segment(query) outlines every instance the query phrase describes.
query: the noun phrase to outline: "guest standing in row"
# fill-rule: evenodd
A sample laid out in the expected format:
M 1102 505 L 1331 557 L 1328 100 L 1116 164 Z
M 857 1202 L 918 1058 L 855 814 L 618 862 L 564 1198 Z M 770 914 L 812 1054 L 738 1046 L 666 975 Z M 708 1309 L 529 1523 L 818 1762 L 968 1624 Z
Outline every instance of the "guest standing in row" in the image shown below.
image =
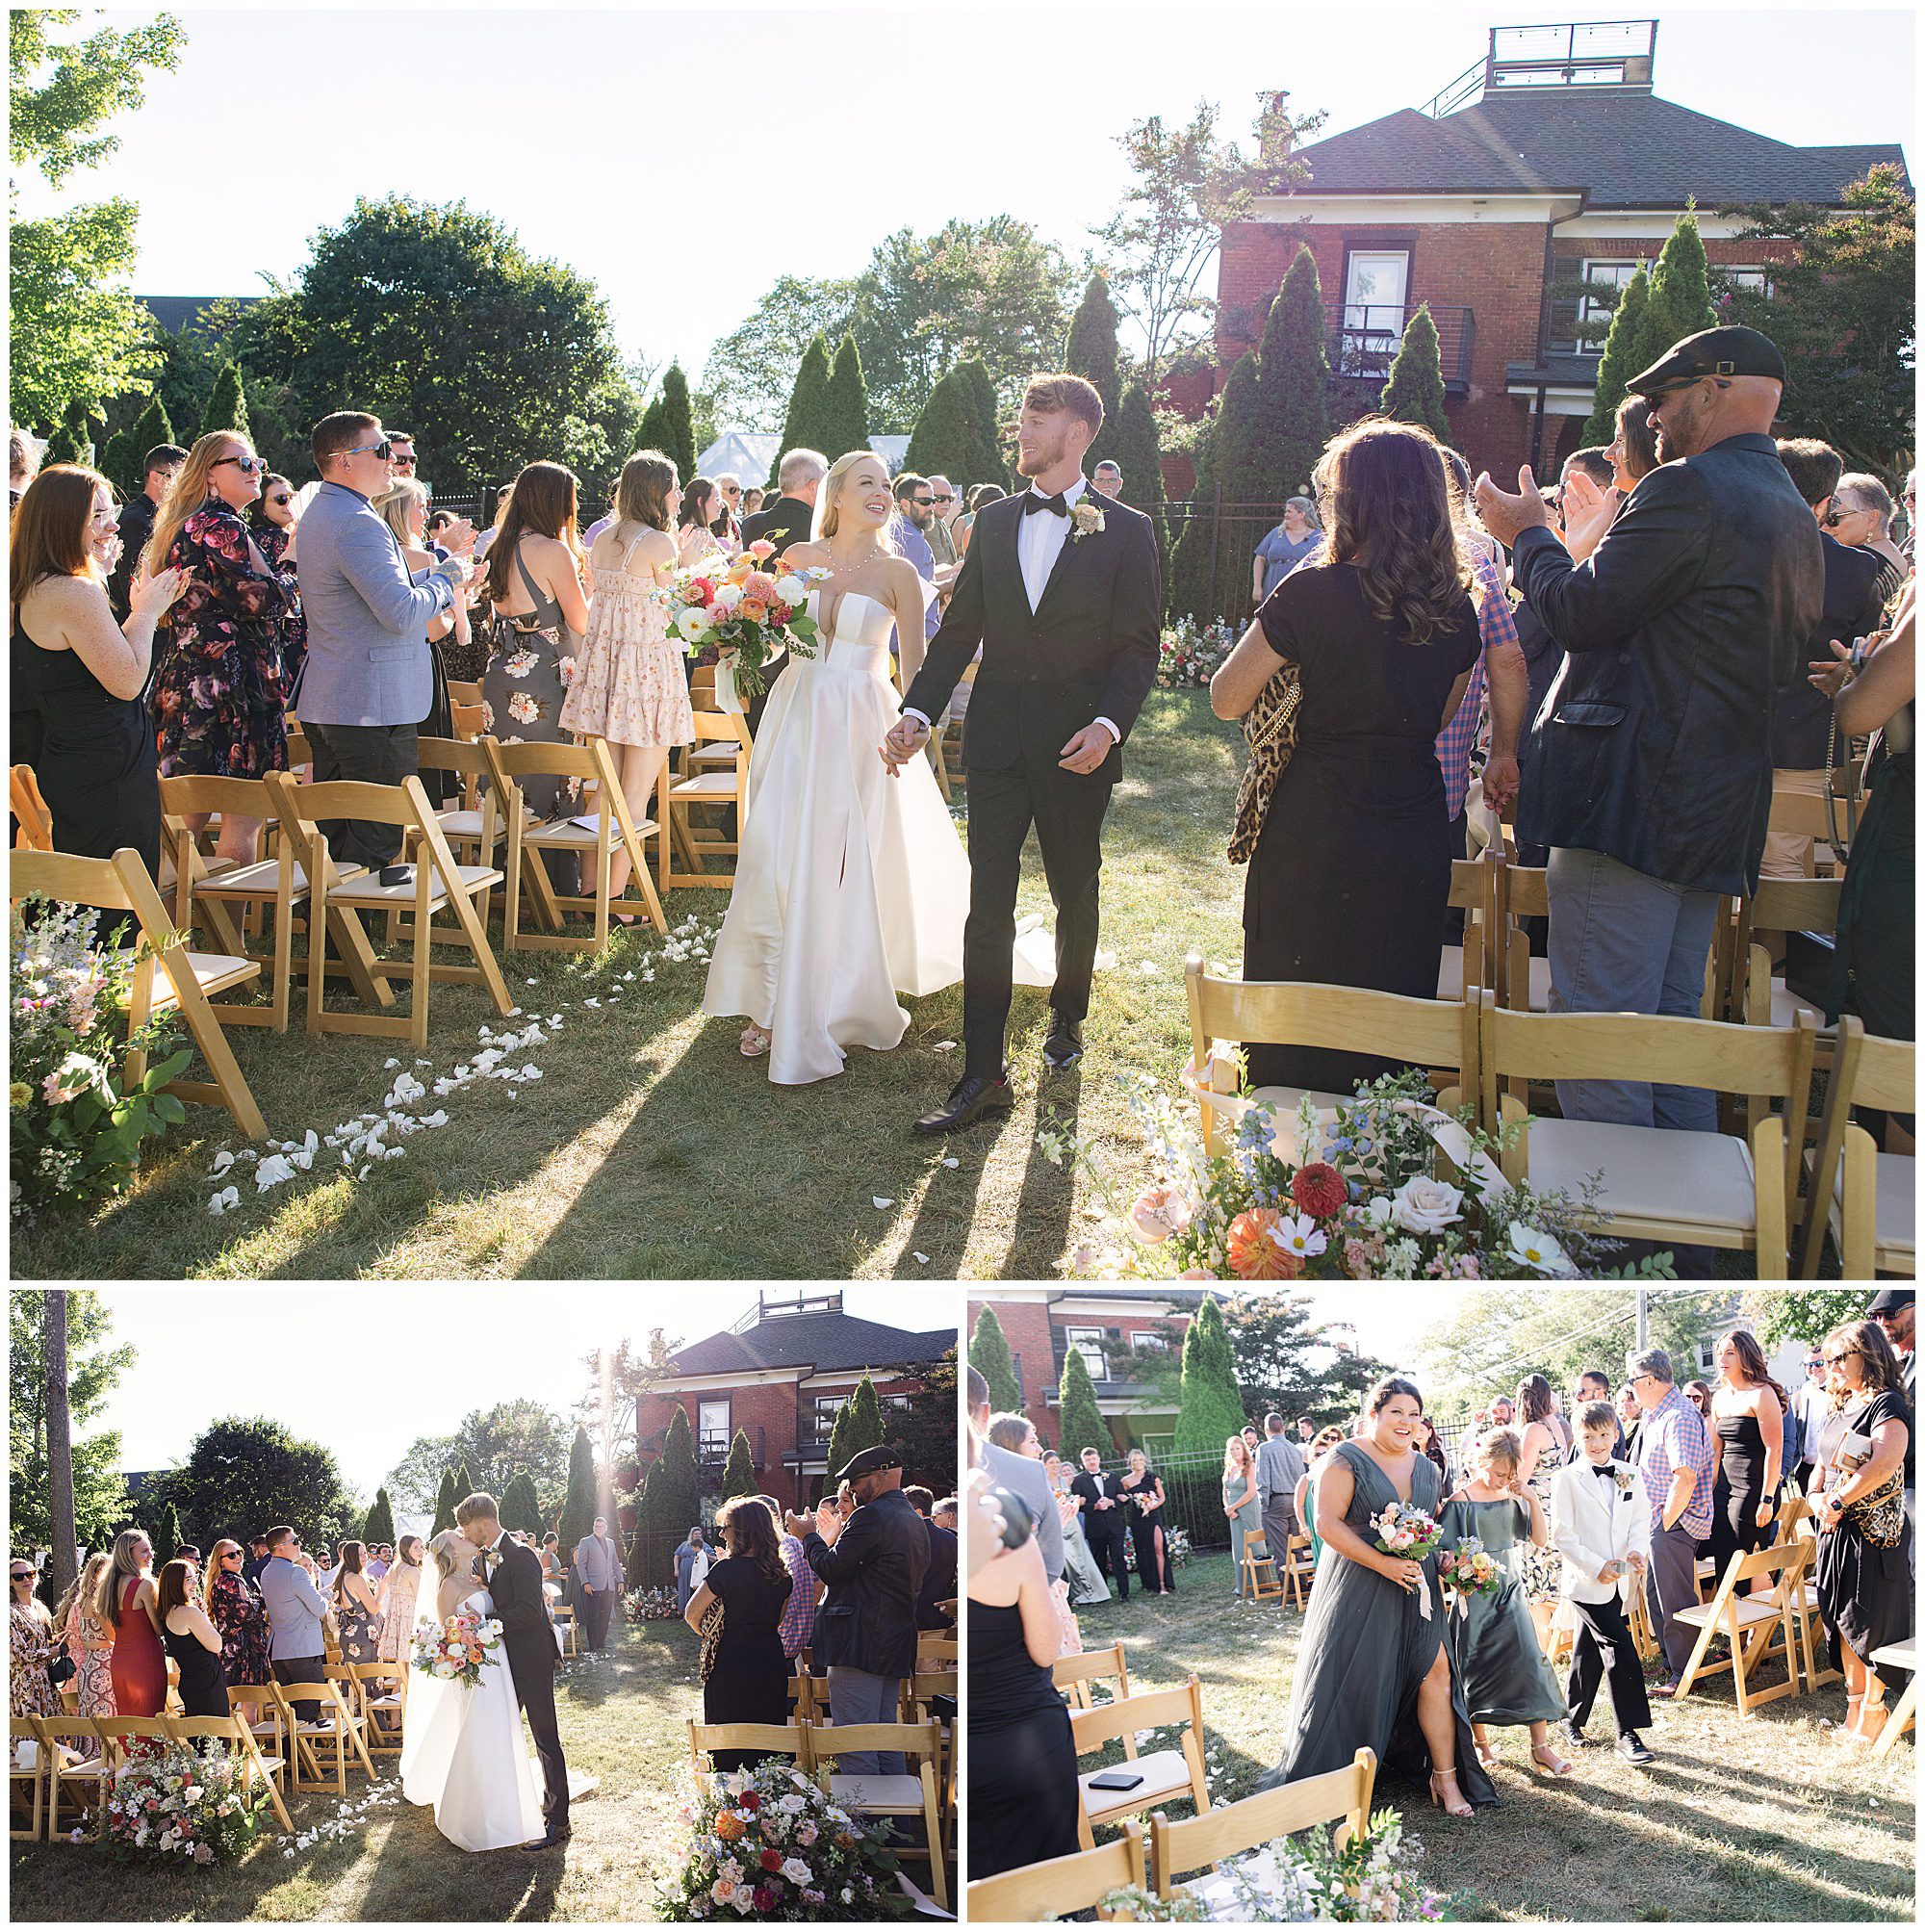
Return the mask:
M 1143 1591 L 1160 1595 L 1173 1592 L 1173 1573 L 1165 1510 L 1167 1499 L 1162 1479 L 1149 1464 L 1145 1452 L 1134 1447 L 1128 1453 L 1128 1469 L 1119 1485 L 1129 1505 L 1129 1526 L 1136 1554 L 1136 1571 Z
M 212 1550 L 204 1589 L 204 1610 L 219 1636 L 221 1667 L 227 1686 L 264 1686 L 272 1680 L 266 1609 L 259 1594 L 243 1577 L 243 1549 L 237 1541 L 223 1537 Z
M 1300 1532 L 1295 1498 L 1305 1470 L 1304 1458 L 1296 1444 L 1289 1439 L 1282 1415 L 1272 1409 L 1264 1418 L 1265 1437 L 1257 1453 L 1257 1471 L 1264 1536 L 1280 1569 L 1287 1560 L 1290 1542 Z
M 1754 1551 L 1771 1541 L 1784 1470 L 1784 1421 L 1790 1397 L 1770 1374 L 1762 1349 L 1749 1331 L 1737 1328 L 1720 1340 L 1715 1356 L 1721 1378 L 1710 1399 L 1710 1448 L 1713 1483 L 1711 1531 L 1704 1549 L 1721 1578 L 1732 1556 Z M 1751 1594 L 1773 1586 L 1771 1578 L 1753 1579 Z
M 130 611 L 130 591 L 152 533 L 157 512 L 190 452 L 171 443 L 163 443 L 147 451 L 142 460 L 142 485 L 118 511 L 119 554 L 108 580 L 109 599 L 116 621 L 124 621 Z
M 1287 500 L 1281 523 L 1265 536 L 1256 549 L 1253 567 L 1253 603 L 1259 606 L 1291 571 L 1316 554 L 1323 537 L 1313 499 L 1296 495 Z
M 100 1618 L 98 1600 L 101 1583 L 113 1560 L 110 1552 L 98 1551 L 89 1557 L 56 1612 L 54 1625 L 65 1641 L 77 1668 L 73 1682 L 77 1713 L 82 1717 L 116 1716 L 112 1670 L 115 1631 Z
M 456 590 L 451 607 L 429 618 L 425 631 L 430 669 L 430 701 L 417 728 L 421 734 L 447 738 L 453 736 L 453 720 L 448 683 L 447 649 L 450 644 L 465 649 L 473 647 L 465 587 Z M 372 500 L 372 506 L 393 531 L 409 573 L 429 570 L 439 560 L 426 535 L 427 493 L 420 483 L 398 477 Z M 447 802 L 448 776 L 438 771 L 421 775 L 430 800 L 438 807 Z
M 300 1540 L 290 1525 L 276 1525 L 267 1533 L 271 1558 L 262 1573 L 261 1590 L 270 1626 L 270 1652 L 274 1680 L 285 1685 L 321 1683 L 326 1666 L 322 1623 L 329 1605 L 317 1582 L 315 1561 L 300 1553 Z M 320 1708 L 316 1699 L 298 1700 L 294 1707 L 302 1723 L 317 1721 Z
M 101 1619 L 114 1631 L 112 1672 L 115 1708 L 121 1716 L 158 1716 L 165 1704 L 167 1683 L 154 1579 L 151 1571 L 152 1546 L 143 1532 L 130 1528 L 116 1538 L 111 1564 L 102 1577 L 96 1607 Z
M 716 1526 L 728 1552 L 710 1570 L 685 1609 L 684 1620 L 699 1633 L 712 1605 L 722 1606 L 721 1631 L 712 1644 L 705 1639 L 702 1650 L 704 1723 L 783 1725 L 788 1721 L 789 1665 L 781 1646 L 780 1626 L 793 1584 L 781 1555 L 777 1524 L 760 1497 L 750 1495 L 732 1499 L 717 1513 Z M 768 1754 L 754 1750 L 724 1750 L 712 1754 L 717 1771 L 747 1769 Z
M 53 1622 L 46 1606 L 37 1595 L 38 1573 L 32 1561 L 15 1558 L 10 1564 L 10 1710 L 13 1718 L 49 1717 L 60 1715 L 60 1699 L 48 1672 L 57 1646 Z
M 352 1538 L 342 1544 L 340 1567 L 332 1584 L 332 1599 L 342 1661 L 349 1665 L 377 1662 L 381 1621 L 375 1587 L 365 1573 L 366 1545 Z
M 690 1527 L 685 1538 L 672 1555 L 676 1572 L 680 1613 L 685 1614 L 689 1601 L 705 1580 L 710 1561 L 710 1551 L 704 1537 L 702 1527 L 698 1524 Z
M 165 1651 L 176 1665 L 177 1688 L 186 1718 L 225 1718 L 229 1713 L 226 1678 L 222 1669 L 222 1637 L 203 1606 L 194 1600 L 195 1569 L 189 1560 L 177 1558 L 163 1566 L 157 1583 L 156 1607 L 161 1622 Z
M 923 1485 L 905 1485 L 902 1493 L 922 1523 L 929 1549 L 929 1563 L 915 1602 L 916 1626 L 919 1633 L 948 1633 L 954 1629 L 958 1576 L 958 1540 L 954 1533 L 935 1523 L 932 1517 L 935 1501 L 933 1492 Z
M 1226 1439 L 1221 1480 L 1221 1502 L 1229 1526 L 1236 1595 L 1246 1595 L 1245 1556 L 1252 1545 L 1262 1547 L 1264 1534 L 1261 1514 L 1261 1502 L 1253 1454 L 1242 1433 Z
M 1294 1499 L 1297 1519 L 1310 1535 L 1313 1571 L 1322 1560 L 1323 1545 L 1317 1529 L 1316 1481 L 1318 1473 L 1334 1448 L 1347 1437 L 1345 1430 L 1338 1426 L 1330 1425 L 1318 1431 L 1306 1446 L 1305 1472 L 1297 1484 Z
M 601 1652 L 605 1646 L 612 1610 L 621 1594 L 624 1573 L 617 1545 L 608 1535 L 606 1517 L 599 1514 L 594 1518 L 590 1534 L 578 1544 L 574 1553 L 574 1568 L 582 1598 L 589 1650 Z
M 1667 1681 L 1655 1688 L 1656 1695 L 1674 1696 L 1696 1638 L 1690 1627 L 1677 1620 L 1679 1610 L 1699 1607 L 1695 1568 L 1698 1546 L 1709 1533 L 1711 1523 L 1711 1461 L 1707 1425 L 1674 1382 L 1671 1359 L 1666 1351 L 1654 1347 L 1627 1352 L 1627 1368 L 1640 1411 L 1637 1438 L 1638 1468 L 1649 1507 L 1649 1568 L 1646 1585 L 1651 1623 L 1659 1636 Z

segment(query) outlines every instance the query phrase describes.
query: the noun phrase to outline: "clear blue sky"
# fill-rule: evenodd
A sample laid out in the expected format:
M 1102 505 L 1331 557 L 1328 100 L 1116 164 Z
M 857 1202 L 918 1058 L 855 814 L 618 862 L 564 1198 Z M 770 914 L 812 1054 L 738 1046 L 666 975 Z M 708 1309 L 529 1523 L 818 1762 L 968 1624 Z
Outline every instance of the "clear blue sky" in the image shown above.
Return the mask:
M 128 193 L 142 209 L 137 290 L 159 295 L 247 294 L 299 267 L 315 229 L 343 219 L 359 194 L 469 200 L 514 227 L 527 248 L 589 273 L 608 296 L 622 349 L 698 368 L 711 342 L 741 320 L 779 272 L 850 274 L 892 229 L 1013 212 L 1076 257 L 1116 202 L 1127 173 L 1113 138 L 1144 115 L 1185 119 L 1200 97 L 1219 103 L 1225 126 L 1246 139 L 1259 89 L 1289 88 L 1294 110 L 1328 109 L 1330 133 L 1424 102 L 1483 55 L 1489 27 L 1622 15 L 1622 9 L 1224 8 L 1053 0 L 814 8 L 581 11 L 338 5 L 323 13 L 249 3 L 178 10 L 190 36 L 181 69 L 151 81 L 144 110 L 116 123 L 124 144 L 109 166 L 72 180 L 75 196 Z M 1656 91 L 1684 105 L 1801 144 L 1912 140 L 1915 26 L 1911 9 L 1830 11 L 1756 6 L 1664 9 L 1656 47 Z M 780 215 L 752 236 L 741 225 L 761 196 Z M 45 191 L 29 190 L 22 212 L 44 208 Z M 784 125 L 787 159 L 767 166 Z M 255 133 L 210 140 L 213 127 Z
M 466 1413 L 517 1398 L 534 1399 L 571 1419 L 587 1387 L 586 1355 L 627 1338 L 639 1349 L 657 1326 L 674 1347 L 727 1329 L 757 1303 L 753 1285 L 597 1286 L 540 1283 L 524 1286 L 210 1286 L 102 1288 L 114 1315 L 114 1340 L 134 1344 L 139 1354 L 95 1427 L 120 1430 L 125 1469 L 163 1468 L 184 1458 L 196 1432 L 214 1416 L 266 1414 L 333 1450 L 346 1481 L 366 1502 L 418 1435 L 450 1433 Z M 960 1293 L 933 1287 L 845 1287 L 846 1313 L 921 1332 L 960 1319 Z

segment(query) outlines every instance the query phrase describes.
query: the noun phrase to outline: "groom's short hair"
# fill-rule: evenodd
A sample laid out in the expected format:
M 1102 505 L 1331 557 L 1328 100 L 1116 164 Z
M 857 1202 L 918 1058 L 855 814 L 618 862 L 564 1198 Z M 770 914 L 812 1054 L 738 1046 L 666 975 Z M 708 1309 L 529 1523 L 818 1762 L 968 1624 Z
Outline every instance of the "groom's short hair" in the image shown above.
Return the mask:
M 1105 412 L 1101 397 L 1093 385 L 1082 377 L 1066 373 L 1038 374 L 1030 379 L 1023 398 L 1023 407 L 1049 413 L 1065 413 L 1089 425 L 1092 441 L 1101 427 Z
M 476 1492 L 469 1495 L 457 1505 L 454 1512 L 457 1525 L 465 1531 L 471 1522 L 481 1519 L 499 1520 L 499 1507 L 496 1498 L 485 1492 Z

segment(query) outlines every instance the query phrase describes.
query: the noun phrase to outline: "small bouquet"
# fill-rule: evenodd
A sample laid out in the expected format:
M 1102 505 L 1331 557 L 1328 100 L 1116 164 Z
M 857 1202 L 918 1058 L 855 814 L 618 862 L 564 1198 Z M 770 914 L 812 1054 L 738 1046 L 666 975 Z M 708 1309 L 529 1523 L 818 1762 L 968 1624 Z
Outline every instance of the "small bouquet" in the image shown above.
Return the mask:
M 629 1591 L 623 1597 L 624 1611 L 629 1622 L 639 1624 L 644 1622 L 672 1619 L 680 1615 L 677 1604 L 677 1592 L 672 1588 L 663 1587 L 654 1588 L 639 1587 Z
M 239 1858 L 253 1841 L 270 1801 L 266 1785 L 247 1786 L 245 1761 L 215 1743 L 198 1752 L 177 1743 L 134 1754 L 113 1771 L 101 1824 L 109 1854 L 126 1860 L 184 1860 L 202 1867 Z
M 1465 1601 L 1472 1595 L 1495 1593 L 1503 1580 L 1503 1571 L 1478 1537 L 1469 1536 L 1441 1555 L 1439 1565 L 1440 1579 L 1449 1585 Z
M 670 635 L 684 643 L 690 656 L 711 646 L 733 650 L 732 672 L 738 696 L 754 697 L 765 689 L 764 670 L 770 658 L 785 650 L 801 657 L 814 657 L 819 627 L 804 607 L 808 591 L 831 573 L 819 568 L 793 570 L 780 564 L 772 571 L 764 567 L 775 554 L 775 545 L 758 539 L 732 561 L 717 555 L 677 572 L 670 592 Z
M 478 1684 L 484 1666 L 499 1660 L 503 1626 L 497 1620 L 460 1611 L 438 1625 L 424 1625 L 418 1629 L 411 1641 L 412 1667 L 445 1681 L 458 1681 L 472 1686 Z

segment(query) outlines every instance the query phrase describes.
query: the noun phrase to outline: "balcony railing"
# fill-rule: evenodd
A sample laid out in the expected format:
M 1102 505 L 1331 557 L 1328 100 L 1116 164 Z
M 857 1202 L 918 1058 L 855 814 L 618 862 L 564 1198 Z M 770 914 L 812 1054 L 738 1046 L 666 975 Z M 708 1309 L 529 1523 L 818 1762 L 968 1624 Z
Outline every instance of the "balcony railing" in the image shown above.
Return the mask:
M 699 1438 L 697 1446 L 697 1467 L 704 1472 L 712 1470 L 718 1472 L 725 1466 L 733 1439 L 734 1431 L 726 1433 L 705 1434 Z M 765 1431 L 758 1424 L 750 1431 L 753 1464 L 758 1470 L 764 1466 L 765 1447 Z
M 1387 378 L 1408 322 L 1422 304 L 1336 302 L 1324 304 L 1330 336 L 1332 374 L 1343 379 L 1382 382 Z M 1471 307 L 1429 303 L 1428 309 L 1439 339 L 1440 363 L 1447 391 L 1462 395 L 1469 390 L 1474 344 L 1474 316 Z

